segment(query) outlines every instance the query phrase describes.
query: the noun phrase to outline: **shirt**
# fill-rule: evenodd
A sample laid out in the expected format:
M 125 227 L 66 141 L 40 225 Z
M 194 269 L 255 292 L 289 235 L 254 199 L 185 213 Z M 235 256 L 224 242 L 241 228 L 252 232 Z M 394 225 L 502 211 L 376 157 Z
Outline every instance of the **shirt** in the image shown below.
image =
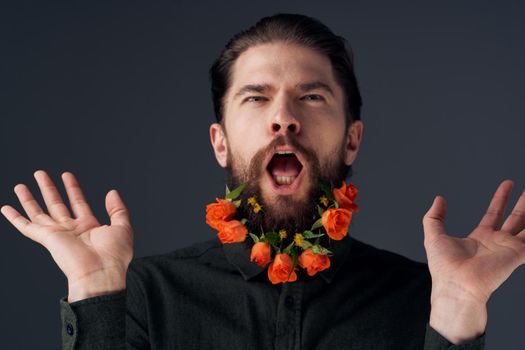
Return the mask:
M 259 349 L 292 350 L 327 349 L 379 350 L 406 349 L 429 350 L 448 349 L 463 350 L 484 348 L 485 333 L 467 344 L 454 345 L 429 326 L 431 280 L 428 265 L 373 246 L 349 236 L 340 241 L 331 241 L 331 267 L 312 276 L 306 275 L 303 270 L 298 271 L 298 281 L 272 285 L 265 270 L 249 260 L 250 243 L 221 244 L 216 238 L 165 254 L 133 259 L 129 266 L 126 279 L 126 290 L 119 292 L 68 303 L 66 297 L 61 299 L 63 349 Z

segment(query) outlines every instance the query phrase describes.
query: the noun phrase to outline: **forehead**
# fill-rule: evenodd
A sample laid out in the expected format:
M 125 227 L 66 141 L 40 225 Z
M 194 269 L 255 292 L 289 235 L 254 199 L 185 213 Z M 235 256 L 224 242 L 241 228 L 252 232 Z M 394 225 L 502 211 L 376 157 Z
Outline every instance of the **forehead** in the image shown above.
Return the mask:
M 312 49 L 299 45 L 279 42 L 254 46 L 248 49 L 240 55 L 232 67 L 230 87 L 228 95 L 231 98 L 233 92 L 239 87 L 246 84 L 268 84 L 277 88 L 284 86 L 297 86 L 297 84 L 306 83 L 313 81 L 320 81 L 326 83 L 334 90 L 337 88 L 330 61 L 326 56 Z

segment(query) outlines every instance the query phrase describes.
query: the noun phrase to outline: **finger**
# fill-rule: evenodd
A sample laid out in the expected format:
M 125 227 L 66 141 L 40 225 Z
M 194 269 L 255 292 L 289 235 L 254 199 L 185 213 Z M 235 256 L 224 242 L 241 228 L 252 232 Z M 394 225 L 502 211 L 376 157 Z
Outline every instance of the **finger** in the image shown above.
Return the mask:
M 70 172 L 63 172 L 62 177 L 71 208 L 76 218 L 88 216 L 94 216 L 84 196 L 80 186 L 75 176 Z
M 484 226 L 489 227 L 497 231 L 506 208 L 510 192 L 513 186 L 512 180 L 504 180 L 498 187 L 490 203 L 486 213 L 483 217 L 478 226 Z
M 47 207 L 50 216 L 57 220 L 63 220 L 67 218 L 71 218 L 70 214 L 54 184 L 46 172 L 42 170 L 39 170 L 34 173 L 35 180 L 36 179 Z
M 0 211 L 13 226 L 25 236 L 37 242 L 42 244 L 41 237 L 39 236 L 38 229 L 39 225 L 33 223 L 23 216 L 15 209 L 9 205 L 5 205 L 0 208 Z
M 19 184 L 14 187 L 14 191 L 17 197 L 25 212 L 31 221 L 36 223 L 43 224 L 48 224 L 54 222 L 42 209 L 39 204 L 35 199 L 30 191 L 25 184 Z
M 525 228 L 525 191 L 523 191 L 512 211 L 503 224 L 501 230 L 509 232 L 514 235 L 515 235 Z
M 120 196 L 116 190 L 111 190 L 106 196 L 106 201 L 105 203 L 107 212 L 110 217 L 111 225 L 115 225 L 126 226 L 131 227 L 128 211 L 122 200 Z
M 433 202 L 431 207 L 423 217 L 423 224 L 424 228 L 425 240 L 433 240 L 438 236 L 446 233 L 444 226 L 444 222 L 447 208 L 445 199 L 441 196 L 436 196 Z

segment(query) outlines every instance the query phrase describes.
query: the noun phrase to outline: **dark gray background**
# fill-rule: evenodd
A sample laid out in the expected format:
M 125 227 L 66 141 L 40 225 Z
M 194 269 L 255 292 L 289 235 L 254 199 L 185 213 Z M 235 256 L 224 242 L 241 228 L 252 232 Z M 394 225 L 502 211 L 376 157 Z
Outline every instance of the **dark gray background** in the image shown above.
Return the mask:
M 213 118 L 207 70 L 229 37 L 263 16 L 281 12 L 294 12 L 315 16 L 351 42 L 355 52 L 356 70 L 363 98 L 364 137 L 352 180 L 361 191 L 357 201 L 362 210 L 355 217 L 351 235 L 373 245 L 399 253 L 419 261 L 426 261 L 421 220 L 437 193 L 448 201 L 447 232 L 464 237 L 477 225 L 499 183 L 507 177 L 516 181 L 508 213 L 525 186 L 524 89 L 524 6 L 522 1 L 453 1 L 422 5 L 388 1 L 306 2 L 302 0 L 280 5 L 275 1 L 190 2 L 84 1 L 3 3 L 0 13 L 1 53 L 0 64 L 0 144 L 1 148 L 0 205 L 9 204 L 21 209 L 12 188 L 18 183 L 25 183 L 41 198 L 32 174 L 37 169 L 46 169 L 57 182 L 62 171 L 75 172 L 98 218 L 107 223 L 103 197 L 111 189 L 117 187 L 130 210 L 136 236 L 136 257 L 162 253 L 213 237 L 215 232 L 204 224 L 204 206 L 223 192 L 224 173 L 214 159 L 207 130 Z M 0 336 L 4 349 L 58 348 L 60 343 L 59 299 L 68 292 L 65 279 L 45 249 L 21 235 L 1 216 L 0 221 L 0 259 L 1 289 Z M 521 266 L 490 299 L 486 349 L 522 349 L 525 339 L 523 330 L 525 271 Z

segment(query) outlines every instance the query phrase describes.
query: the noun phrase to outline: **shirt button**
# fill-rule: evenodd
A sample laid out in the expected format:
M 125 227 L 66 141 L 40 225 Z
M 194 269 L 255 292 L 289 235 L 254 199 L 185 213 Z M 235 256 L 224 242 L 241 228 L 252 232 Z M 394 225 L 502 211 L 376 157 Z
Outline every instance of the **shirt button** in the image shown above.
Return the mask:
M 286 296 L 284 301 L 286 306 L 290 308 L 292 308 L 294 303 L 294 299 L 293 297 L 288 295 L 289 296 Z
M 71 323 L 67 323 L 66 327 L 66 331 L 68 335 L 72 336 L 74 333 L 74 329 Z

